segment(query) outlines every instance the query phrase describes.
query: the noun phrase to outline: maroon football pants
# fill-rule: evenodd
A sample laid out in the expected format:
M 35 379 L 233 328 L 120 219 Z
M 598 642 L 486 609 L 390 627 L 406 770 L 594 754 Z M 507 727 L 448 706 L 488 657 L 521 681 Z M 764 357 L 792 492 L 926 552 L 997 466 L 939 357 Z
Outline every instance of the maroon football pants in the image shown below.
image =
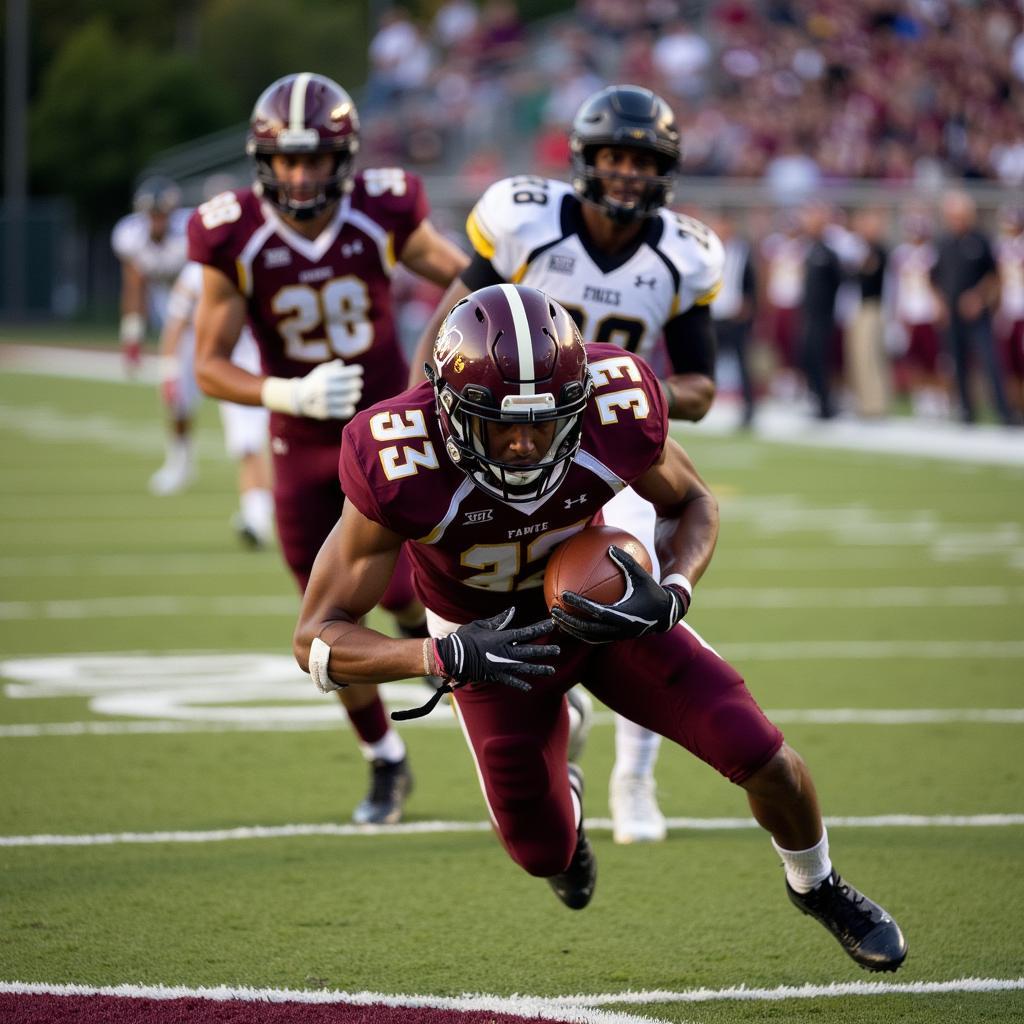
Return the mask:
M 531 874 L 546 877 L 565 871 L 575 849 L 576 831 L 567 772 L 568 718 L 564 693 L 574 682 L 581 682 L 609 708 L 683 746 L 736 784 L 742 783 L 772 758 L 783 742 L 782 733 L 765 717 L 738 673 L 682 623 L 668 633 L 612 644 L 591 646 L 559 634 L 556 641 L 562 646 L 554 677 L 532 678 L 532 689 L 527 694 L 500 684 L 471 684 L 454 692 L 457 711 L 471 748 L 491 816 L 500 838 L 513 860 Z

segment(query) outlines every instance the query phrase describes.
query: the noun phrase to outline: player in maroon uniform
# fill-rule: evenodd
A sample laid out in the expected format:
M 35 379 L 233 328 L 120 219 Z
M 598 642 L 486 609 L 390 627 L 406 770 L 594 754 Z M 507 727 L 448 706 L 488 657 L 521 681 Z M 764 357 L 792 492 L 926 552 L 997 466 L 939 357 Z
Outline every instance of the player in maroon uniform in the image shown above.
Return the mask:
M 754 817 L 769 833 L 786 869 L 786 888 L 793 903 L 822 922 L 857 962 L 871 970 L 895 970 L 906 956 L 906 942 L 888 913 L 843 881 L 832 867 L 813 783 L 804 763 L 759 708 L 738 673 L 681 621 L 718 536 L 717 504 L 681 447 L 668 437 L 665 395 L 647 364 L 612 344 L 584 345 L 568 312 L 537 290 L 503 283 L 479 290 L 457 304 L 444 321 L 433 354 L 431 380 L 357 415 L 345 429 L 340 470 L 348 500 L 314 567 L 294 641 L 295 656 L 324 692 L 349 684 L 373 684 L 431 669 L 451 680 L 456 711 L 469 742 L 494 825 L 510 856 L 532 875 L 545 877 L 564 904 L 578 910 L 592 899 L 597 867 L 582 825 L 582 774 L 567 762 L 566 690 L 579 679 L 610 708 L 686 747 L 746 791 Z M 586 614 L 546 612 L 541 584 L 548 555 L 557 543 L 599 518 L 603 504 L 629 484 L 657 509 L 660 583 L 621 550 L 611 549 L 627 580 L 626 596 L 614 605 L 597 605 L 570 593 L 563 598 Z M 378 601 L 407 539 L 417 592 L 428 609 L 433 641 L 392 640 L 362 626 L 359 619 Z
M 221 400 L 269 407 L 276 519 L 285 558 L 301 589 L 305 588 L 317 551 L 337 519 L 344 498 L 337 475 L 342 423 L 356 412 L 403 389 L 408 371 L 397 341 L 389 280 L 396 261 L 439 285 L 446 286 L 467 263 L 465 255 L 432 227 L 421 181 L 396 167 L 353 172 L 359 137 L 357 110 L 345 90 L 327 77 L 306 73 L 287 76 L 270 85 L 255 103 L 246 147 L 257 169 L 255 188 L 223 193 L 198 208 L 189 224 L 189 257 L 203 264 L 203 291 L 197 317 L 197 378 L 204 391 Z M 397 822 L 411 782 L 403 741 L 389 725 L 375 686 L 339 694 L 371 765 L 371 790 L 352 816 L 359 823 Z M 412 594 L 408 570 L 399 565 L 381 602 L 407 631 L 423 626 L 423 610 Z M 231 351 L 246 319 L 260 348 L 263 374 L 253 375 L 230 362 Z

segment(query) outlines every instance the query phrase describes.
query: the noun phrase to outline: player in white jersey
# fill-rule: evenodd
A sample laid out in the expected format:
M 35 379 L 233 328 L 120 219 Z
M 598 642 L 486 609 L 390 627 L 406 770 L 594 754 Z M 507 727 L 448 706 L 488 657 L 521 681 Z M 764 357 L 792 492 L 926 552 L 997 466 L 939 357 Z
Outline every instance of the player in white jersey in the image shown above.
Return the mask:
M 662 337 L 674 371 L 662 381 L 671 417 L 699 421 L 714 398 L 714 330 L 709 307 L 720 285 L 724 256 L 718 237 L 703 223 L 667 209 L 680 155 L 680 135 L 668 103 L 646 89 L 622 85 L 605 88 L 587 99 L 576 114 L 570 136 L 572 184 L 523 175 L 499 181 L 487 190 L 468 216 L 467 231 L 475 253 L 472 263 L 450 287 L 423 335 L 413 366 L 413 383 L 418 381 L 443 315 L 460 299 L 476 289 L 504 281 L 528 285 L 549 294 L 571 313 L 586 341 L 615 343 L 648 359 Z M 653 770 L 661 737 L 617 716 L 616 761 L 609 790 L 616 842 L 655 841 L 665 837 L 665 822 L 656 802 Z M 654 509 L 628 487 L 604 508 L 605 520 L 637 535 L 654 555 Z
M 273 539 L 273 506 L 271 478 L 266 446 L 269 413 L 265 408 L 219 402 L 227 454 L 238 463 L 239 509 L 233 520 L 238 536 L 251 547 L 264 547 Z M 174 420 L 191 424 L 200 395 L 194 369 L 195 337 L 194 320 L 202 288 L 202 264 L 188 261 L 180 273 L 169 298 L 166 323 L 160 339 L 160 367 L 161 395 Z M 260 373 L 259 350 L 249 330 L 244 327 L 232 353 L 232 363 L 251 373 Z M 181 453 L 186 463 L 180 466 L 171 458 L 153 480 L 163 475 L 168 486 L 194 475 L 190 446 Z
M 181 208 L 181 191 L 172 180 L 158 176 L 145 179 L 134 192 L 132 212 L 119 220 L 112 233 L 112 247 L 121 264 L 120 325 L 120 343 L 126 374 L 133 377 L 140 367 L 142 344 L 149 327 L 158 334 L 163 329 L 172 288 L 187 259 L 187 224 L 191 210 Z M 173 493 L 189 483 L 190 423 L 172 414 L 168 427 L 167 451 L 164 466 L 150 479 L 150 489 L 156 494 Z

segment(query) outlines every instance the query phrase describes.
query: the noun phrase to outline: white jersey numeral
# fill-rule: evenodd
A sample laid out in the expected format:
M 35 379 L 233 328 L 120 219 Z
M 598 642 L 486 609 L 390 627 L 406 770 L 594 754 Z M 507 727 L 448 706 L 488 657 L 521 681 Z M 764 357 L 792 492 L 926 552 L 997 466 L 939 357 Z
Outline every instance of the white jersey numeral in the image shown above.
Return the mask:
M 409 445 L 391 445 L 380 450 L 379 455 L 382 467 L 388 480 L 400 479 L 414 475 L 420 468 L 437 469 L 439 464 L 432 442 L 425 440 L 420 448 Z M 371 434 L 376 440 L 383 442 L 421 438 L 426 438 L 428 434 L 423 410 L 413 409 L 399 412 L 382 412 L 371 417 L 369 423 Z
M 303 284 L 289 285 L 278 291 L 270 303 L 275 315 L 286 317 L 278 323 L 279 333 L 285 338 L 285 354 L 295 361 L 319 363 L 335 356 L 350 360 L 370 348 L 374 339 L 374 327 L 367 317 L 370 307 L 370 299 L 365 283 L 353 274 L 329 280 L 319 289 Z M 326 333 L 326 337 L 308 338 L 312 332 L 320 334 Z
M 207 229 L 213 229 L 225 224 L 233 223 L 241 217 L 241 207 L 235 194 L 229 191 L 220 194 L 212 198 L 198 207 L 198 211 L 203 225 Z

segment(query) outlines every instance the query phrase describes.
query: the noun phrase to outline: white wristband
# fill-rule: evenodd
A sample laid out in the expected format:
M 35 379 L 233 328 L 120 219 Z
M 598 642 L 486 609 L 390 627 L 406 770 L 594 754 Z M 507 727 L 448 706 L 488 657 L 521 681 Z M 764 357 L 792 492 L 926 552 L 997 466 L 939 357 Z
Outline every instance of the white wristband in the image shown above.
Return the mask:
M 692 599 L 693 586 L 687 577 L 679 573 L 673 573 L 661 580 L 661 586 L 677 585 L 683 588 L 687 594 L 688 598 Z
M 120 340 L 122 344 L 129 344 L 141 342 L 145 332 L 145 320 L 141 313 L 127 313 L 122 316 L 120 322 Z
M 313 681 L 321 693 L 330 693 L 340 688 L 331 681 L 328 673 L 328 669 L 331 647 L 318 637 L 312 641 L 309 657 L 309 671 Z
M 295 396 L 294 379 L 269 376 L 264 379 L 261 389 L 261 404 L 269 410 L 295 415 L 299 414 Z

